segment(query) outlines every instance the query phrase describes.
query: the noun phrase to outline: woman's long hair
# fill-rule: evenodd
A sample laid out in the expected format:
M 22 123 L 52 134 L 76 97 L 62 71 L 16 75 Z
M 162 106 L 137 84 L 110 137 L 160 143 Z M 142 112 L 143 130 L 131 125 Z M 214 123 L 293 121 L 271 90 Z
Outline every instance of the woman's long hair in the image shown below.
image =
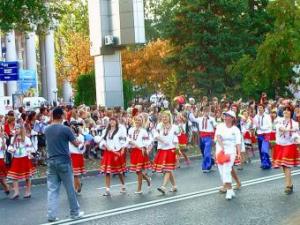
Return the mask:
M 116 121 L 116 128 L 111 137 L 112 140 L 117 132 L 118 132 L 119 128 L 119 124 L 117 119 L 115 118 L 110 118 L 110 120 L 112 120 Z M 111 125 L 109 124 L 106 130 L 106 132 L 104 136 L 104 140 L 106 141 L 110 130 L 111 130 Z

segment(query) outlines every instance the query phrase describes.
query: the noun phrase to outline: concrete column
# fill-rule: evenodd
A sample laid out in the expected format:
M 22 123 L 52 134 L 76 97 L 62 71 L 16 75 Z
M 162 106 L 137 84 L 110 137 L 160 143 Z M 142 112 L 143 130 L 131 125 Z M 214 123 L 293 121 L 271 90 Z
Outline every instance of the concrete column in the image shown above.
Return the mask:
M 71 83 L 67 80 L 64 80 L 63 87 L 63 98 L 64 102 L 69 103 L 71 102 L 71 99 L 73 95 Z
M 17 61 L 16 45 L 15 40 L 15 32 L 13 31 L 6 33 L 6 38 L 5 42 L 6 46 L 6 61 Z M 17 91 L 17 81 L 8 81 L 7 84 L 7 95 L 10 96 L 13 94 L 15 94 Z
M 122 74 L 121 57 L 121 53 L 117 49 L 113 55 L 101 55 L 95 57 L 95 69 L 96 87 L 96 91 L 97 105 L 105 106 L 109 107 L 120 106 L 124 107 L 123 89 Z
M 25 51 L 26 65 L 26 69 L 34 70 L 36 74 L 36 79 L 37 83 L 36 84 L 36 90 L 35 95 L 38 96 L 38 85 L 37 66 L 36 52 L 35 43 L 35 34 L 34 32 L 30 32 L 25 34 Z
M 4 82 L 2 81 L 0 81 L 0 96 L 5 96 L 4 89 Z M 1 36 L 1 32 L 0 35 L 0 61 L 3 61 L 2 56 L 2 45 Z
M 46 100 L 48 98 L 47 91 L 48 90 L 47 83 L 46 65 L 45 58 L 45 37 L 42 35 L 40 35 L 39 38 L 39 43 L 40 61 L 40 67 L 41 85 L 42 85 L 41 89 L 42 98 L 43 96 Z
M 55 61 L 55 57 L 54 38 L 54 32 L 53 30 L 49 30 L 46 35 L 45 38 L 45 57 L 47 80 L 47 100 L 52 104 L 57 101 L 57 82 L 56 78 Z

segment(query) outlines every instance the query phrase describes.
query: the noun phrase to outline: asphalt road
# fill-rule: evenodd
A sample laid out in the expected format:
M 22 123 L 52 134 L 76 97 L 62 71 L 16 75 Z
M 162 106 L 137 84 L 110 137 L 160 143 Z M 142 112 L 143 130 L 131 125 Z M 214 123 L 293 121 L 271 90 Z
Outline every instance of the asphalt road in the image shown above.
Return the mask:
M 68 219 L 69 210 L 65 192 L 63 186 L 61 190 L 59 221 L 57 224 L 116 224 L 132 225 L 153 224 L 157 225 L 180 224 L 186 225 L 190 224 L 211 225 L 219 224 L 236 225 L 300 225 L 300 168 L 294 170 L 294 177 L 295 194 L 288 196 L 283 193 L 284 183 L 281 170 L 272 170 L 264 171 L 259 168 L 258 161 L 246 166 L 239 174 L 243 184 L 242 189 L 236 192 L 237 198 L 227 202 L 224 195 L 218 193 L 220 182 L 218 171 L 207 174 L 203 174 L 200 169 L 200 161 L 195 159 L 189 167 L 184 166 L 176 171 L 177 186 L 180 190 L 176 193 L 169 193 L 163 197 L 155 189 L 161 185 L 162 177 L 159 173 L 152 176 L 152 191 L 148 193 L 145 183 L 144 195 L 135 195 L 136 185 L 136 174 L 128 174 L 126 178 L 128 192 L 124 194 L 119 193 L 120 188 L 117 178 L 113 178 L 112 197 L 103 197 L 104 176 L 87 177 L 83 179 L 84 186 L 79 200 L 82 210 L 87 214 L 82 220 L 72 221 Z M 8 199 L 1 192 L 0 199 L 0 224 L 11 225 L 33 225 L 46 223 L 47 193 L 46 185 L 33 186 L 32 193 L 32 198 L 28 200 L 21 199 L 13 201 Z

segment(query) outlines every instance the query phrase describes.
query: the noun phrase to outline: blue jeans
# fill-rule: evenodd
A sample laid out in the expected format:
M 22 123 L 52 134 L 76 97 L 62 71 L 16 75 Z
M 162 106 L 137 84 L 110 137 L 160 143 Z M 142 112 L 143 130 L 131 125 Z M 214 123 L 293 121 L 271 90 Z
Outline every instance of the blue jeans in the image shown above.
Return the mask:
M 47 176 L 48 198 L 48 213 L 47 215 L 49 219 L 55 218 L 57 217 L 58 205 L 59 193 L 61 182 L 65 187 L 68 198 L 70 209 L 70 215 L 75 216 L 79 214 L 79 210 L 80 208 L 77 199 L 74 187 L 74 179 L 71 164 L 69 163 L 63 163 L 57 160 L 48 160 Z
M 210 170 L 213 164 L 211 149 L 212 149 L 212 138 L 210 137 L 201 137 L 199 141 L 200 144 L 199 145 L 203 158 L 202 165 L 202 170 Z

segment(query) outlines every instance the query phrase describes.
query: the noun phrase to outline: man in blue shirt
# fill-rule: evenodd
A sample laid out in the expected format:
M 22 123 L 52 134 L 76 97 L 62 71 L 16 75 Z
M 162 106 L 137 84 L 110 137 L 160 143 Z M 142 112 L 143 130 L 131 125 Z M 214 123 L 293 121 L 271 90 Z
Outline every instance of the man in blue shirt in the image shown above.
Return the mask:
M 78 219 L 82 217 L 84 213 L 80 211 L 79 203 L 78 203 L 73 183 L 73 174 L 69 150 L 69 142 L 76 146 L 80 145 L 79 144 L 69 127 L 62 125 L 63 120 L 64 112 L 60 107 L 56 107 L 52 112 L 53 121 L 50 125 L 46 127 L 45 132 L 47 151 L 47 161 L 48 167 L 47 176 L 48 198 L 48 221 L 53 222 L 58 220 L 57 215 L 58 203 L 60 184 L 63 183 L 65 187 L 70 207 L 70 214 L 72 219 Z

